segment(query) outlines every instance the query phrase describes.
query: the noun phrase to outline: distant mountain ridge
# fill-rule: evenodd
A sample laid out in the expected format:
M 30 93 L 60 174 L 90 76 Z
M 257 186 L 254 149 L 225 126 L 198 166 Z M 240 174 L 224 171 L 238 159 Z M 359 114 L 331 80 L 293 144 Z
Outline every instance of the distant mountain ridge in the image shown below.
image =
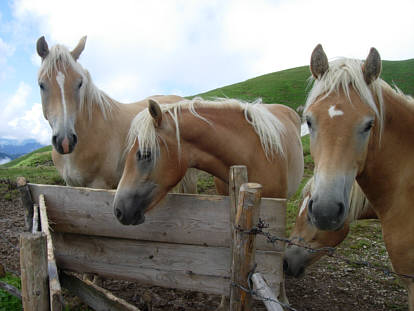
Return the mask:
M 11 139 L 0 138 L 0 159 L 8 158 L 13 159 L 17 158 L 23 155 L 38 149 L 46 145 L 41 144 L 33 139 L 29 139 L 21 141 L 17 140 Z

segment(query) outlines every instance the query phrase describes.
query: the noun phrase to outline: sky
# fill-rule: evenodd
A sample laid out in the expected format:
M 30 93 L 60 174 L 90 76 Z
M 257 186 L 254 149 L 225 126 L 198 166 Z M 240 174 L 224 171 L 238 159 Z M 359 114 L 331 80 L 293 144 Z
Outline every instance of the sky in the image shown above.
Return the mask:
M 270 1 L 266 0 L 244 1 L 139 0 L 97 1 L 73 0 L 69 1 L 49 0 L 0 0 L 0 138 L 9 138 L 21 140 L 32 138 L 44 144 L 49 144 L 51 135 L 49 124 L 43 118 L 37 75 L 40 61 L 35 48 L 37 39 L 44 35 L 50 47 L 58 42 L 73 50 L 82 36 L 87 35 L 86 47 L 79 59 L 83 67 L 89 71 L 95 84 L 116 100 L 126 103 L 136 101 L 155 94 L 193 95 L 268 73 L 309 64 L 310 55 L 316 44 L 321 43 L 330 59 L 343 56 L 354 58 L 365 59 L 371 46 L 376 47 L 384 60 L 402 60 L 414 58 L 414 0 L 375 1 L 345 0 L 288 0 Z

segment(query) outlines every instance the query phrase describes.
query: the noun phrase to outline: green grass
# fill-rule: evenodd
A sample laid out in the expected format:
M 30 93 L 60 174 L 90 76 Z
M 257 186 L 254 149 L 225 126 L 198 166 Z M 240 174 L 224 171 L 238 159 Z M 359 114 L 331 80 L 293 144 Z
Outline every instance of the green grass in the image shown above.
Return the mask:
M 21 301 L 17 298 L 7 293 L 6 291 L 0 290 L 0 311 L 18 311 L 22 310 L 22 305 Z M 0 281 L 2 281 L 11 285 L 19 289 L 21 289 L 21 287 L 20 278 L 17 277 L 9 273 L 7 273 L 5 277 L 1 278 L 0 277 Z
M 254 100 L 261 97 L 265 103 L 275 103 L 284 104 L 294 109 L 305 103 L 307 91 L 308 81 L 310 74 L 308 66 L 304 66 L 268 74 L 247 80 L 246 81 L 230 85 L 203 93 L 196 95 L 207 99 L 217 97 L 223 97 L 236 98 L 248 101 Z M 403 92 L 409 95 L 414 95 L 414 63 L 414 59 L 402 61 L 382 61 L 383 67 L 381 77 L 390 84 L 394 82 Z
M 0 179 L 8 178 L 12 181 L 15 181 L 17 177 L 24 176 L 28 182 L 46 184 L 64 184 L 63 180 L 60 176 L 55 167 L 50 165 L 52 164 L 51 154 L 52 146 L 46 146 L 25 155 L 3 165 L 0 165 Z
M 0 179 L 4 178 L 8 178 L 12 181 L 16 181 L 17 177 L 25 177 L 27 181 L 31 183 L 48 184 L 59 184 L 61 185 L 65 184 L 63 180 L 58 173 L 55 167 L 45 166 L 41 166 L 37 167 L 24 167 L 8 168 L 4 168 L 0 167 Z

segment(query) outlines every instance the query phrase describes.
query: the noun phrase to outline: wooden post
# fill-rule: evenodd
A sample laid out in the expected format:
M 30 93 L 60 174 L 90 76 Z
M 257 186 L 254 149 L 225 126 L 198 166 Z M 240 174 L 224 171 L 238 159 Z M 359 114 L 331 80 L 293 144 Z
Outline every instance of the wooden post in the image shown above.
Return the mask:
M 47 238 L 47 249 L 48 271 L 49 279 L 50 301 L 50 311 L 62 310 L 63 306 L 63 302 L 61 288 L 59 280 L 57 267 L 55 259 L 53 243 L 49 228 L 49 225 L 46 208 L 45 199 L 43 193 L 39 197 L 39 208 L 41 225 L 41 229 L 45 234 Z
M 234 226 L 238 205 L 238 201 L 240 188 L 242 184 L 248 183 L 248 178 L 247 167 L 243 165 L 238 165 L 230 167 L 229 180 L 229 185 L 230 207 L 229 211 L 230 213 L 230 255 L 231 260 L 232 258 L 234 235 Z M 231 270 L 230 273 L 231 275 Z
M 30 191 L 25 178 L 23 177 L 18 177 L 17 180 L 17 188 L 19 189 L 21 196 L 22 204 L 24 208 L 25 216 L 25 227 L 26 231 L 30 232 L 32 231 L 33 213 L 33 200 L 32 200 Z
M 278 300 L 273 292 L 269 287 L 265 281 L 260 273 L 254 273 L 252 276 L 252 280 L 254 285 L 255 285 L 257 293 L 261 296 L 265 298 L 269 298 L 275 301 L 264 300 L 263 301 L 268 311 L 283 311 L 282 307 L 279 303 L 275 302 L 278 301 Z
M 234 233 L 235 236 L 233 245 L 232 266 L 230 296 L 230 311 L 246 311 L 251 310 L 251 305 L 253 300 L 250 294 L 244 291 L 235 285 L 239 285 L 248 288 L 248 275 L 254 267 L 255 261 L 255 235 L 246 233 L 257 225 L 259 218 L 259 210 L 261 198 L 261 194 L 262 186 L 255 183 L 249 183 L 241 185 L 238 201 L 238 207 L 234 225 L 237 229 Z
M 49 311 L 48 283 L 46 235 L 43 233 L 22 233 L 20 236 L 20 256 L 22 300 L 24 311 Z

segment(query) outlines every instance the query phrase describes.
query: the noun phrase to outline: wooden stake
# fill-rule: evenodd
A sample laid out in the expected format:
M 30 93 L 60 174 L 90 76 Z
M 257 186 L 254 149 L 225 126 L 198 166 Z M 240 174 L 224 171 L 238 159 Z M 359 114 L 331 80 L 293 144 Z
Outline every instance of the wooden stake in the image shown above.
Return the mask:
M 248 178 L 247 167 L 243 165 L 235 165 L 230 168 L 229 179 L 229 185 L 230 207 L 229 211 L 230 213 L 230 258 L 232 259 L 233 246 L 234 236 L 234 226 L 238 205 L 238 201 L 240 188 L 242 184 L 248 183 Z M 231 276 L 231 270 L 230 273 Z
M 47 248 L 46 235 L 42 233 L 37 233 L 33 234 L 29 233 L 22 233 L 20 236 L 20 256 L 22 297 L 23 309 L 26 311 L 49 311 L 48 283 L 47 260 Z
M 257 225 L 259 218 L 259 211 L 262 186 L 255 183 L 249 183 L 241 185 L 238 201 L 238 207 L 234 225 L 237 229 L 234 233 L 235 236 L 233 246 L 230 297 L 230 311 L 247 311 L 251 310 L 251 305 L 253 300 L 250 294 L 240 289 L 237 285 L 243 286 L 245 288 L 249 288 L 248 280 L 248 276 L 254 267 L 255 261 L 255 235 L 246 233 Z
M 44 195 L 41 194 L 39 197 L 39 206 L 41 225 L 41 230 L 46 234 L 47 240 L 47 249 L 48 267 L 49 281 L 50 297 L 50 301 L 51 311 L 62 310 L 63 306 L 63 302 L 61 288 L 58 276 L 58 272 L 55 258 L 54 251 L 53 243 L 49 228 L 49 225 L 46 208 Z
M 25 216 L 25 227 L 26 231 L 30 232 L 32 231 L 33 213 L 33 202 L 30 191 L 25 178 L 23 177 L 18 177 L 17 180 L 17 188 L 19 189 L 21 196 L 22 204 L 24 208 Z

